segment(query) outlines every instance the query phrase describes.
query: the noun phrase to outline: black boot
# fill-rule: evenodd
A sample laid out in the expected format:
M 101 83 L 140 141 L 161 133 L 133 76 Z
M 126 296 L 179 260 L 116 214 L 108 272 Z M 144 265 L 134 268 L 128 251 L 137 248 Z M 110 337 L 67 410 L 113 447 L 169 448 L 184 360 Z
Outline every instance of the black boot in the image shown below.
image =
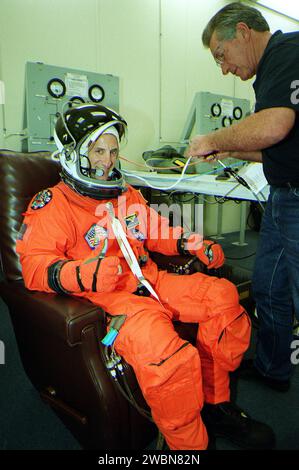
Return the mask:
M 236 378 L 251 381 L 251 380 L 262 384 L 274 390 L 281 392 L 287 392 L 290 387 L 290 380 L 279 380 L 262 375 L 255 367 L 252 359 L 246 359 L 248 360 L 243 360 L 239 368 L 233 373 Z
M 249 415 L 233 403 L 229 402 L 225 402 L 214 405 L 206 403 L 201 411 L 201 415 L 209 436 L 212 440 L 216 437 L 221 437 L 229 439 L 232 442 L 245 449 L 274 449 L 275 445 L 275 436 L 271 428 L 267 425 L 251 419 Z

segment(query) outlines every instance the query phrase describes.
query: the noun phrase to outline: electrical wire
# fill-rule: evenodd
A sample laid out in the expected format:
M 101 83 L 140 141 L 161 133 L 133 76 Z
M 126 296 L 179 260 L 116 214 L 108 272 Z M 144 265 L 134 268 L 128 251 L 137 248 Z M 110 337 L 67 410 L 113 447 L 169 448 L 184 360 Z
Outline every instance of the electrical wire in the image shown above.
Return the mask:
M 265 209 L 262 204 L 257 194 L 250 185 L 244 178 L 239 176 L 232 168 L 225 166 L 223 162 L 221 160 L 217 160 L 217 161 L 224 169 L 226 171 L 234 177 L 238 183 L 242 185 L 248 189 L 253 195 L 261 207 L 263 212 L 265 211 Z
M 251 192 L 255 195 L 256 199 L 262 210 L 262 212 L 265 212 L 265 209 L 262 203 L 263 201 L 264 203 L 268 201 L 265 201 L 267 200 L 261 201 L 259 198 L 258 194 L 253 191 Z
M 146 170 L 150 169 L 151 173 L 152 171 L 161 170 L 179 170 L 179 166 L 162 167 L 154 165 L 150 165 L 146 163 L 150 160 L 149 158 L 144 164 L 143 164 L 133 161 L 121 155 L 120 154 L 119 159 L 131 164 L 132 164 L 145 170 Z M 215 166 L 213 169 L 207 172 L 200 173 L 203 175 L 206 175 L 218 173 L 218 172 L 223 171 L 219 168 L 218 170 Z M 188 166 L 190 167 L 198 164 L 199 163 L 206 163 L 203 158 L 200 158 L 193 162 L 190 162 Z M 244 164 L 243 160 L 242 162 L 238 162 L 234 163 L 235 168 L 236 167 L 241 166 L 245 165 Z M 193 175 L 198 177 L 198 174 Z M 152 159 L 156 159 L 157 158 L 152 158 Z
M 131 174 L 125 170 L 122 170 L 125 176 L 130 176 L 138 179 L 142 181 L 149 187 L 153 189 L 164 190 L 168 190 L 173 188 L 177 186 L 184 178 L 183 178 L 188 166 L 190 161 L 192 157 L 189 157 L 179 178 L 175 183 L 167 187 L 164 187 L 154 186 L 148 183 L 148 181 L 144 178 L 138 175 Z M 192 177 L 193 176 L 189 177 L 186 179 L 192 178 Z
M 124 370 L 122 363 L 122 359 L 119 355 L 117 359 L 113 348 L 110 356 L 108 353 L 108 348 L 109 347 L 105 346 L 104 351 L 104 355 L 105 359 L 106 367 L 118 389 L 124 398 L 142 415 L 148 419 L 153 422 L 151 415 L 151 413 L 141 407 L 136 401 L 133 395 L 125 377 Z M 119 375 L 124 383 L 124 389 L 119 381 Z
M 264 212 L 264 208 L 261 202 L 267 202 L 263 194 L 264 201 L 260 201 L 258 194 L 254 192 L 250 185 L 231 168 L 224 165 L 220 160 L 216 160 L 220 165 L 236 179 L 239 184 L 235 186 L 223 196 L 214 196 L 215 202 L 208 201 L 205 197 L 203 200 L 209 204 L 221 204 L 229 200 L 234 200 L 235 204 L 239 204 L 243 201 L 238 201 L 231 198 L 227 199 L 227 196 L 241 184 L 251 191 L 256 200 L 259 204 Z M 177 186 L 182 181 L 185 179 L 189 180 L 198 177 L 198 174 L 183 178 L 188 167 L 193 166 L 205 160 L 205 158 L 198 158 L 197 161 L 189 163 L 192 157 L 189 157 L 184 167 L 180 177 L 175 183 L 168 187 L 153 186 L 144 178 L 139 175 L 129 173 L 127 170 L 122 169 L 122 171 L 126 176 L 130 176 L 144 182 L 148 187 L 165 192 Z M 178 166 L 170 167 L 162 167 L 151 165 L 146 160 L 145 164 L 141 164 L 132 161 L 122 156 L 118 157 L 122 160 L 135 165 L 143 169 L 158 170 L 178 170 Z M 75 140 L 69 131 L 62 112 L 62 118 L 67 131 L 72 139 Z M 220 171 L 214 168 L 212 171 L 202 173 L 203 175 L 214 174 Z M 184 202 L 191 202 L 196 196 Z M 55 158 L 55 152 L 51 155 Z M 239 165 L 244 165 L 242 161 Z M 154 157 L 147 160 L 155 159 Z M 65 107 L 68 103 L 64 103 Z
M 177 170 L 177 171 L 181 168 L 178 166 L 171 166 L 165 167 L 156 165 L 152 165 L 148 164 L 149 159 L 150 160 L 155 160 L 159 159 L 157 157 L 153 157 L 146 160 L 144 164 L 141 164 L 137 162 L 135 162 L 125 157 L 121 156 L 119 156 L 120 159 L 127 162 L 135 165 L 144 169 L 150 169 L 150 171 L 163 170 Z M 189 167 L 196 165 L 200 162 L 196 161 L 188 164 Z M 186 163 L 184 166 L 188 165 Z M 181 157 L 177 157 L 178 159 Z
M 184 179 L 184 175 L 188 167 L 189 166 L 194 164 L 189 161 L 194 157 L 190 156 L 187 161 L 184 167 L 179 179 L 175 183 L 168 187 L 162 186 L 164 187 L 155 186 L 151 185 L 146 179 L 146 178 L 139 175 L 133 174 L 123 169 L 122 170 L 125 176 L 129 176 L 138 179 L 146 184 L 146 186 L 152 189 L 162 190 L 166 191 L 171 189 L 177 186 L 181 181 L 185 180 L 189 181 L 198 177 L 198 174 L 193 175 L 189 175 Z M 236 185 L 226 193 L 223 197 L 223 199 L 227 197 L 233 190 L 235 190 L 238 185 Z M 218 170 L 216 169 L 210 171 L 202 174 L 209 174 L 221 171 L 221 169 Z M 204 161 L 204 157 L 198 159 L 197 163 Z M 155 167 L 165 170 L 167 168 L 159 167 Z M 229 169 L 235 174 L 234 170 Z M 127 158 L 126 161 L 130 161 Z M 243 165 L 243 162 L 239 164 Z M 124 157 L 121 158 L 124 159 Z M 177 169 L 177 167 L 174 168 Z
M 134 165 L 138 167 L 142 167 L 140 168 L 145 169 L 147 168 L 145 164 L 141 164 L 137 162 L 131 160 L 125 157 L 120 155 L 119 158 L 119 159 Z
M 152 158 L 148 158 L 145 162 L 145 166 L 148 168 L 153 169 L 174 170 L 179 170 L 180 167 L 178 165 L 174 166 L 165 167 L 161 167 L 153 165 L 150 165 L 148 162 L 151 160 L 155 160 L 160 159 L 157 157 L 150 157 Z M 197 161 L 195 161 L 193 162 L 188 164 L 189 167 L 196 165 L 200 162 Z M 182 158 L 178 156 L 177 159 Z M 188 162 L 187 163 L 183 165 L 186 166 Z
M 72 144 L 73 146 L 73 151 L 76 147 L 76 141 L 74 137 L 70 131 L 64 115 L 65 110 L 66 106 L 67 106 L 71 103 L 70 101 L 66 101 L 62 106 L 62 109 L 60 115 L 64 126 L 66 131 L 73 142 Z

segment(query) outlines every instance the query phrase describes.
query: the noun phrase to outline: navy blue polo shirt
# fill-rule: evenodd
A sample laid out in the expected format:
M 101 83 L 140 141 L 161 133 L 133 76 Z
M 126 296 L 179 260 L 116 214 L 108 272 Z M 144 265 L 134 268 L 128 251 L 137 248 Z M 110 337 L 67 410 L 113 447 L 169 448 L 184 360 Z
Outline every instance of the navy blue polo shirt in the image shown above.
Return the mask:
M 270 108 L 279 107 L 293 108 L 296 112 L 296 120 L 293 128 L 287 137 L 280 142 L 262 151 L 263 155 L 263 166 L 264 172 L 269 184 L 278 185 L 284 184 L 288 182 L 299 185 L 299 32 L 286 33 L 284 34 L 280 31 L 276 31 L 271 37 L 257 68 L 256 79 L 253 85 L 255 91 L 256 99 L 255 112 Z

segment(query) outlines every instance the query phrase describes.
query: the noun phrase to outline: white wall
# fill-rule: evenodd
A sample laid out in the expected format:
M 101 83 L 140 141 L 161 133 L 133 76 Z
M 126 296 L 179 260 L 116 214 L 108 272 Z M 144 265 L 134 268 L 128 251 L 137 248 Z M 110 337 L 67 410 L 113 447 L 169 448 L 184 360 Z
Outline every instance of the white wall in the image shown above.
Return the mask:
M 25 65 L 26 61 L 38 61 L 63 66 L 68 66 L 91 70 L 95 68 L 97 61 L 97 28 L 95 11 L 97 4 L 96 0 L 41 0 L 0 0 L 0 49 L 1 78 L 5 81 L 6 95 L 5 115 L 8 133 L 18 132 L 22 129 L 23 119 L 24 85 Z M 20 142 L 19 138 L 4 139 L 3 146 L 7 148 L 18 149 Z
M 39 61 L 50 64 L 113 74 L 120 77 L 120 111 L 128 119 L 130 138 L 126 151 L 128 158 L 141 161 L 142 151 L 158 147 L 161 141 L 178 141 L 195 91 L 203 90 L 217 91 L 231 94 L 233 90 L 233 77 L 223 79 L 218 75 L 211 57 L 201 46 L 201 31 L 213 13 L 228 2 L 221 0 L 210 1 L 208 8 L 204 0 L 26 0 L 0 0 L 0 77 L 5 81 L 6 91 L 5 117 L 8 133 L 21 130 L 23 122 L 24 76 L 26 61 Z M 4 141 L 4 147 L 19 149 L 20 138 L 11 137 Z
M 112 74 L 120 77 L 120 111 L 129 123 L 129 143 L 123 153 L 129 158 L 140 163 L 143 151 L 160 147 L 165 143 L 178 142 L 195 92 L 200 91 L 210 91 L 254 100 L 250 83 L 245 84 L 230 76 L 222 77 L 220 69 L 216 67 L 211 55 L 201 46 L 201 32 L 211 16 L 230 1 L 219 0 L 130 0 L 0 0 L 0 79 L 4 80 L 6 89 L 5 117 L 8 135 L 22 131 L 23 121 L 24 79 L 26 61 L 40 61 L 48 64 Z M 274 30 L 280 28 L 286 31 L 298 29 L 299 24 L 260 7 Z M 238 230 L 238 213 L 231 206 L 225 218 L 225 231 Z M 20 149 L 20 137 L 14 136 L 4 139 L 1 131 L 0 144 L 2 148 Z M 214 230 L 214 222 L 210 221 L 210 231 Z

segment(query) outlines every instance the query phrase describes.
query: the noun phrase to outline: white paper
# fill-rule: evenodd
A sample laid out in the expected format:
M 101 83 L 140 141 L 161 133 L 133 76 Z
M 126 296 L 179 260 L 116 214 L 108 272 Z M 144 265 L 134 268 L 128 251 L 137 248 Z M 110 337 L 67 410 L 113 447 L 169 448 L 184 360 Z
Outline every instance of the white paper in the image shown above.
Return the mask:
M 66 94 L 69 96 L 76 96 L 88 98 L 88 80 L 86 75 L 77 74 L 71 73 L 67 73 L 66 76 L 65 80 L 66 90 Z
M 233 117 L 233 113 L 234 105 L 232 100 L 226 99 L 222 99 L 221 101 L 221 105 L 222 115 L 229 117 Z
M 258 193 L 268 184 L 263 171 L 262 163 L 251 163 L 247 165 L 246 165 L 240 169 L 238 173 L 241 177 L 245 179 L 246 181 L 251 187 L 255 193 Z

